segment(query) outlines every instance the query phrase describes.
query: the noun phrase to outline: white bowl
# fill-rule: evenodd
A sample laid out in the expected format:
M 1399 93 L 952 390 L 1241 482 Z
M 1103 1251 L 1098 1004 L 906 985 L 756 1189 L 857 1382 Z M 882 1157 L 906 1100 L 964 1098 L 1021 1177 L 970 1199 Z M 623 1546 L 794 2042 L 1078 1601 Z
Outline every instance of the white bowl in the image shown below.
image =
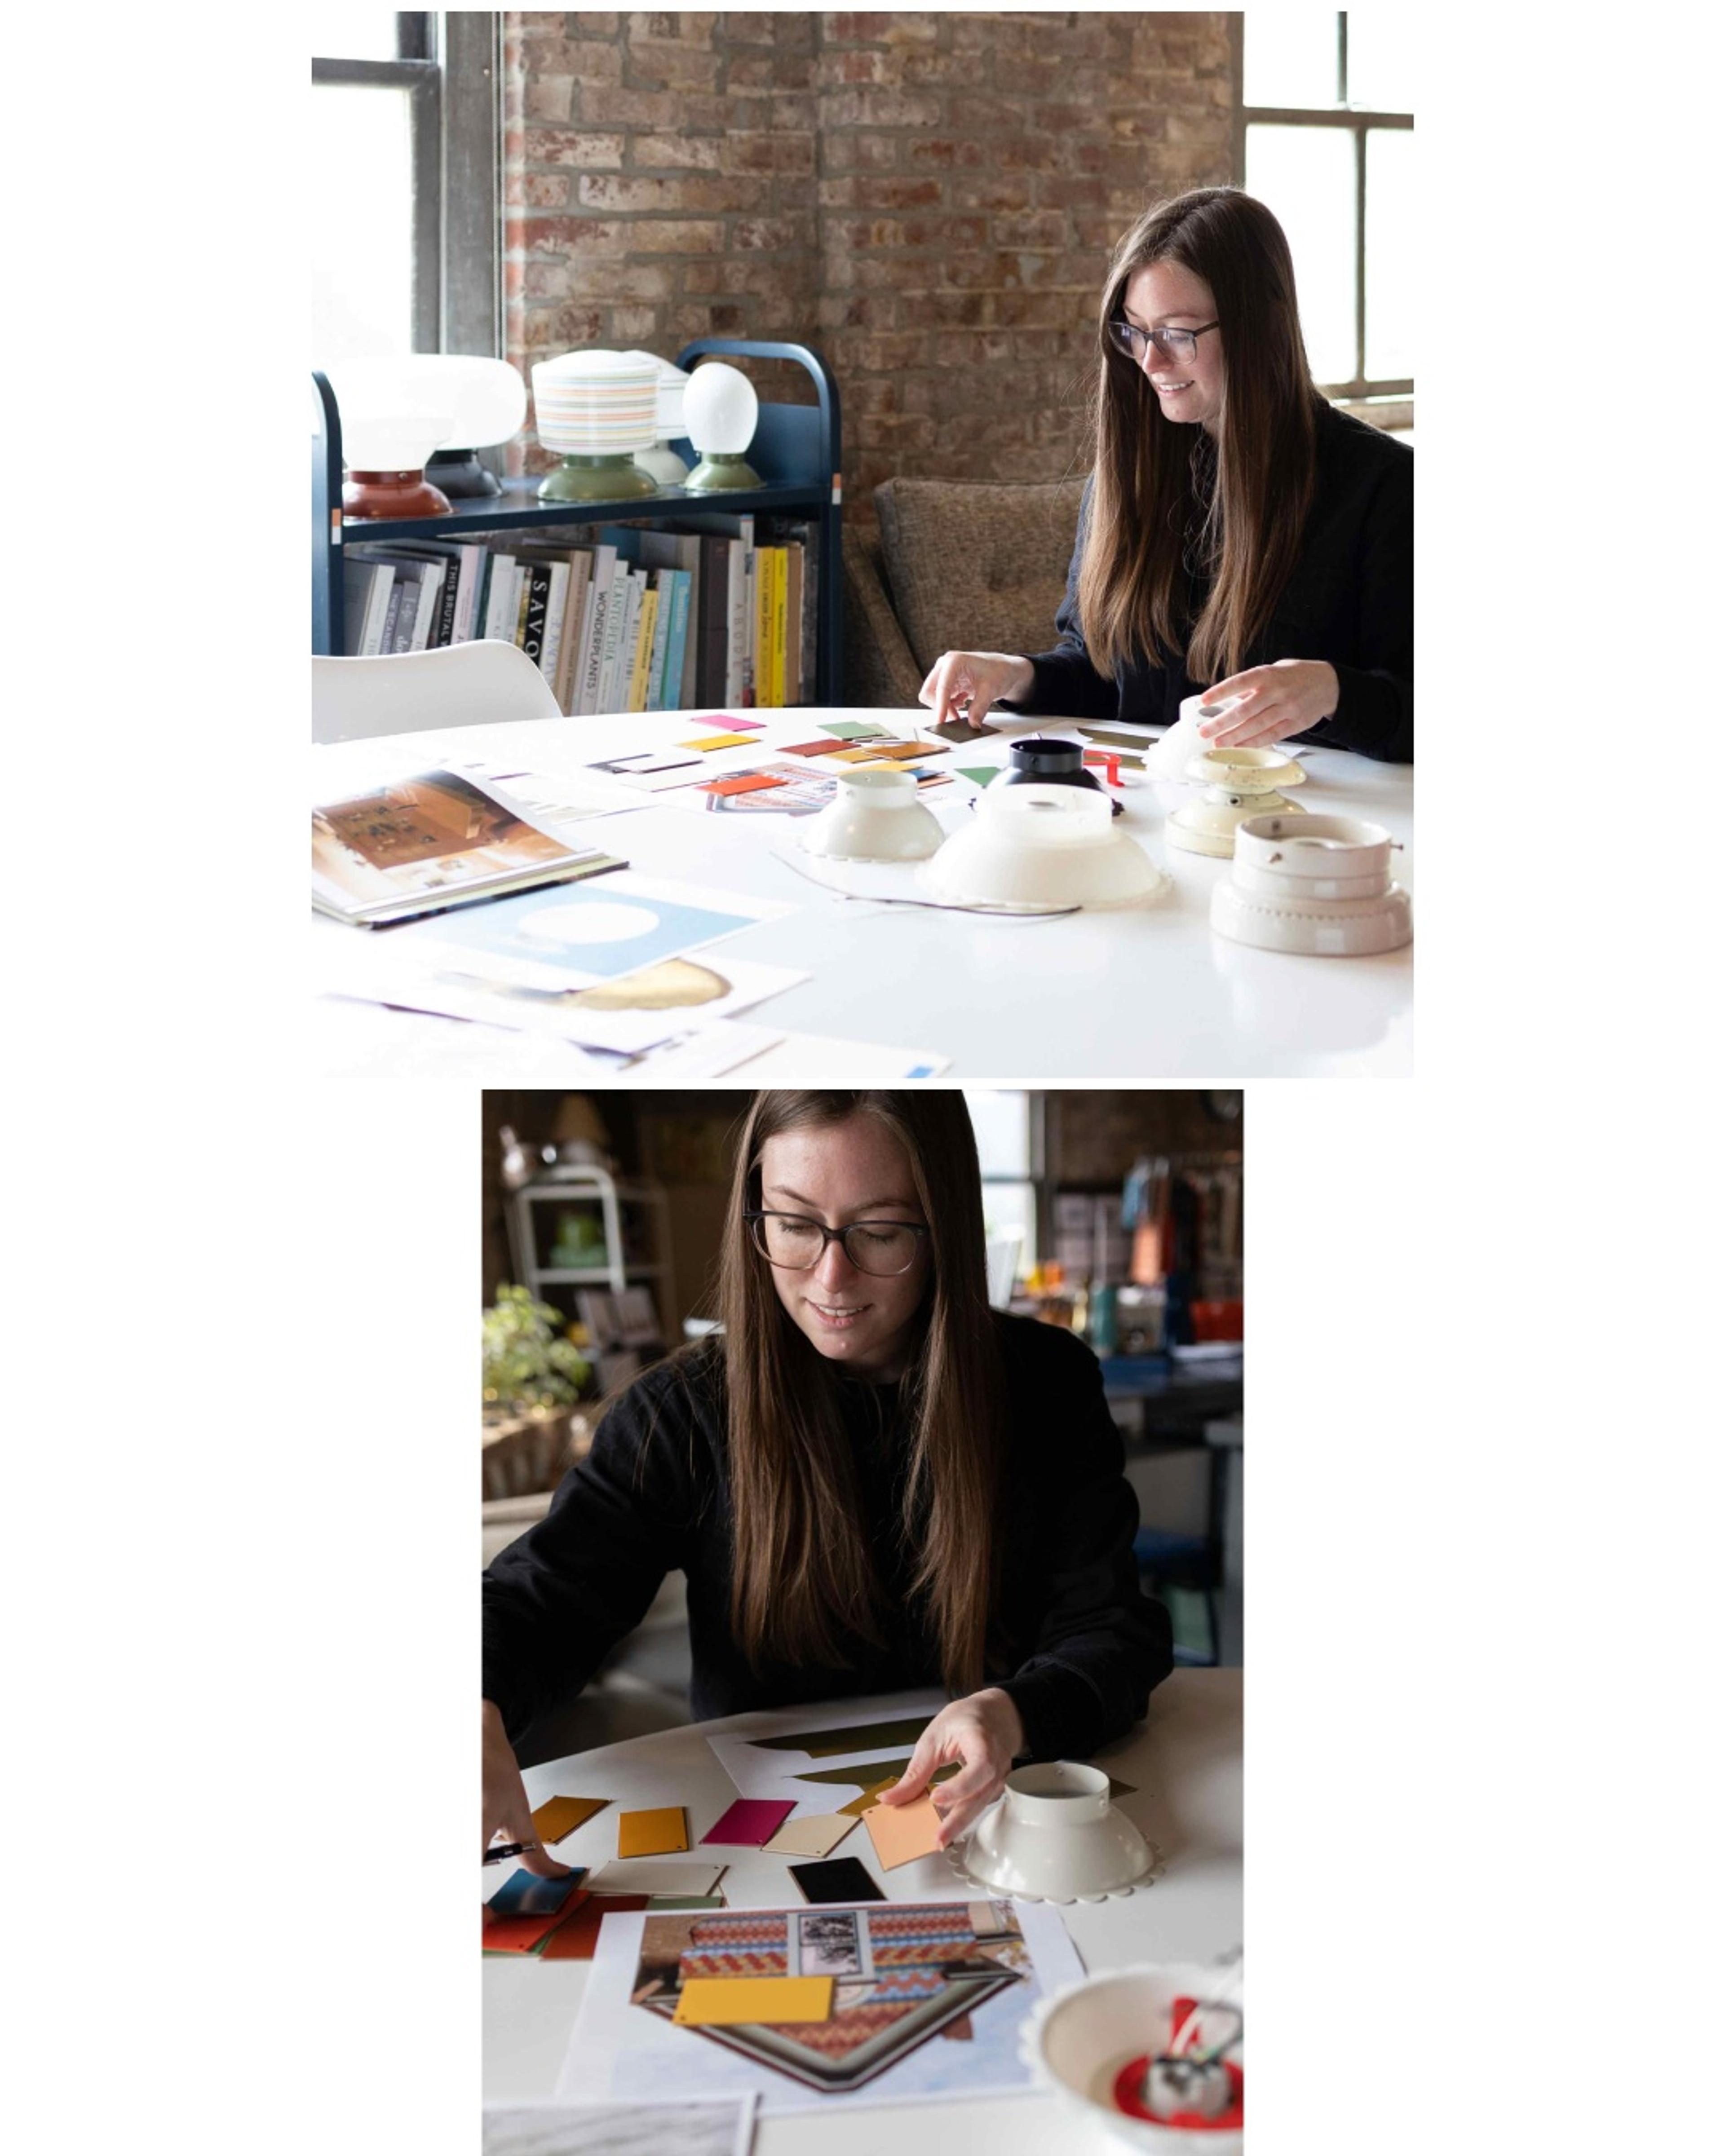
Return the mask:
M 1002 1801 L 986 1812 L 952 1862 L 968 1883 L 997 1893 L 1064 1903 L 1124 1895 L 1150 1881 L 1158 1868 L 1158 1852 L 1110 1801 L 1108 1774 L 1094 1766 L 1063 1761 L 1036 1763 L 1009 1774 Z
M 1285 813 L 1253 816 L 1236 830 L 1233 874 L 1212 893 L 1211 924 L 1217 933 L 1260 948 L 1312 955 L 1371 955 L 1399 948 L 1412 939 L 1411 905 L 1407 891 L 1390 880 L 1390 858 L 1395 844 L 1384 827 L 1358 819 Z
M 999 790 L 990 788 L 977 797 L 973 823 L 951 837 L 919 873 L 924 888 L 947 902 L 1032 912 L 1064 907 L 1111 908 L 1142 903 L 1159 895 L 1171 881 L 1126 833 L 1113 827 L 1111 803 L 1103 793 L 1065 785 L 1023 783 Z
M 804 824 L 798 837 L 809 854 L 835 860 L 868 861 L 906 861 L 927 859 L 941 847 L 944 836 L 941 826 L 918 797 L 917 782 L 907 771 L 866 769 L 841 775 L 834 800 Z
M 1059 1993 L 1037 2007 L 1021 2038 L 1022 2054 L 1039 2079 L 1075 2118 L 1081 2116 L 1127 2148 L 1161 2156 L 1236 2156 L 1243 2144 L 1243 2130 L 1236 2128 L 1184 2128 L 1136 2118 L 1121 2110 L 1112 2097 L 1115 2081 L 1123 2066 L 1163 2049 L 1172 2036 L 1174 2000 L 1183 1996 L 1203 2001 L 1216 1981 L 1216 1970 L 1190 1964 L 1135 1968 L 1094 1977 Z M 1199 2016 L 1199 2041 L 1234 2025 L 1232 2015 L 1212 2033 Z M 1243 2045 L 1235 2045 L 1226 2056 L 1243 2069 Z

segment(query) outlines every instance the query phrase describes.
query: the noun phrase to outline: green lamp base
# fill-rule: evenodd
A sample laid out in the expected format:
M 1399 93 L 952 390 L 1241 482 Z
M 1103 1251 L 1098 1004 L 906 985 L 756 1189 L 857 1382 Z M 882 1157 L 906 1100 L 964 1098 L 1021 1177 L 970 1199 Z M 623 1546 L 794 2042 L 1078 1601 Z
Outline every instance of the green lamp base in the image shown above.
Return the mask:
M 763 482 L 741 455 L 703 454 L 684 484 L 685 490 L 693 491 L 754 490 L 761 487 Z
M 578 502 L 605 501 L 652 495 L 660 491 L 656 481 L 636 465 L 629 453 L 605 454 L 569 454 L 545 478 L 537 491 L 540 501 Z

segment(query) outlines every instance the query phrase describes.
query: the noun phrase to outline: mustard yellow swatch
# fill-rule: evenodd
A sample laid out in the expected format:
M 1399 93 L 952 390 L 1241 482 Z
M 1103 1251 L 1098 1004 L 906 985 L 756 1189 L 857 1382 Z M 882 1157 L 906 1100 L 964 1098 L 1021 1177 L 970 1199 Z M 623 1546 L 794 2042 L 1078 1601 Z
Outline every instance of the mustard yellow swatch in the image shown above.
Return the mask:
M 547 1800 L 532 1811 L 533 1825 L 542 1843 L 549 1844 L 565 1837 L 612 1800 L 563 1796 L 557 1796 Z
M 619 1818 L 619 1857 L 641 1856 L 687 1851 L 690 1846 L 685 1809 L 680 1806 L 623 1812 Z
M 830 2019 L 834 1979 L 830 1977 L 689 1979 L 683 1984 L 673 2019 L 676 2025 L 685 2026 L 820 2022 Z

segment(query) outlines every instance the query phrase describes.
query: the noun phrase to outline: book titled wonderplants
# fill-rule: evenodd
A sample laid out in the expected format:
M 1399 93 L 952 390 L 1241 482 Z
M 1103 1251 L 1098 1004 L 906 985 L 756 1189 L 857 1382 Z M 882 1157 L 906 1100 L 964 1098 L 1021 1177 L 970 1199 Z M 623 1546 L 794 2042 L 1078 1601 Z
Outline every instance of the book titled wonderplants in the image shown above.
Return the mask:
M 574 849 L 535 825 L 502 793 L 470 777 L 439 769 L 368 787 L 312 808 L 313 907 L 352 923 L 375 926 L 545 884 L 586 876 L 625 866 L 625 861 L 595 849 Z

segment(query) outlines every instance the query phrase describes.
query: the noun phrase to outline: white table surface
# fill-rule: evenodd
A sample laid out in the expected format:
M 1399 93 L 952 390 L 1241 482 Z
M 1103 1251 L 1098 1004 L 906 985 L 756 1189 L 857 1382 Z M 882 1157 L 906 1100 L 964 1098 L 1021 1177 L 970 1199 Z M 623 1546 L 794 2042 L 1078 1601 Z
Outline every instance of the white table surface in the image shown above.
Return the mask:
M 849 905 L 819 891 L 776 855 L 796 851 L 794 817 L 701 815 L 643 795 L 642 808 L 570 828 L 581 842 L 602 844 L 644 873 L 794 904 L 797 911 L 728 938 L 717 952 L 808 972 L 812 977 L 745 1014 L 745 1021 L 795 1034 L 877 1042 L 951 1058 L 943 1082 L 1234 1084 L 1255 1076 L 1409 1076 L 1413 1060 L 1413 950 L 1368 957 L 1317 957 L 1255 951 L 1214 935 L 1208 923 L 1210 892 L 1232 865 L 1169 847 L 1162 828 L 1165 814 L 1195 793 L 1131 773 L 1122 827 L 1174 877 L 1173 887 L 1149 906 L 1040 920 Z M 495 1084 L 578 1082 L 584 1059 L 557 1043 L 325 995 L 319 999 L 314 1056 L 326 1075 L 369 1069 L 462 1072 Z M 656 714 L 519 722 L 323 747 L 313 751 L 315 798 L 370 777 L 379 753 L 411 757 L 424 743 L 427 768 L 459 746 L 465 752 L 544 773 L 577 773 L 596 761 L 718 730 L 709 714 Z M 1332 750 L 1309 749 L 1300 800 L 1314 812 L 1362 816 L 1385 824 L 1401 844 L 1396 878 L 1412 889 L 1413 770 Z M 807 709 L 763 714 L 756 746 L 709 757 L 714 776 L 748 765 L 840 718 L 875 721 L 911 737 L 928 713 Z M 949 752 L 949 765 L 1004 764 L 1012 738 L 1074 731 L 1056 719 L 1008 721 L 995 714 L 996 733 Z M 822 876 L 870 891 L 918 895 L 913 868 L 818 863 Z M 949 830 L 969 820 L 971 790 L 957 781 L 926 798 Z M 803 1082 L 850 1083 L 843 1062 L 810 1049 Z M 655 1084 L 649 1065 L 612 1082 Z M 753 1083 L 747 1063 L 725 1075 L 727 1086 Z M 361 932 L 319 921 L 319 935 Z
M 1242 1943 L 1241 1671 L 1181 1669 L 1154 1691 L 1145 1724 L 1096 1758 L 1132 1790 L 1120 1807 L 1159 1848 L 1167 1869 L 1150 1887 L 1127 1897 L 1060 1911 L 1089 1974 L 1151 1960 L 1216 1960 Z M 532 1804 L 558 1793 L 610 1796 L 612 1804 L 555 1847 L 561 1860 L 596 1868 L 616 1856 L 617 1816 L 622 1808 L 681 1803 L 687 1808 L 692 1849 L 684 1863 L 706 1861 L 697 1843 L 738 1794 L 706 1740 L 710 1731 L 770 1735 L 808 1721 L 811 1708 L 787 1714 L 757 1713 L 665 1731 L 530 1768 L 523 1777 Z M 1041 2156 L 1096 2149 L 1096 2138 L 1070 2125 L 1050 2097 L 1034 2092 L 963 2103 L 910 2103 L 824 2114 L 818 2118 L 820 2156 L 878 2156 L 886 2131 L 897 2152 L 987 2149 L 992 2156 Z M 489 2100 L 551 2100 L 591 1964 L 523 1956 L 483 1960 L 484 2086 Z M 711 1853 L 729 1865 L 720 1887 L 731 1907 L 801 1907 L 785 1858 L 738 1848 Z M 884 1875 L 885 1898 L 911 1902 L 951 1897 L 957 1881 L 944 1857 L 927 1857 Z M 757 2123 L 753 2156 L 803 2156 L 816 2121 L 806 2113 Z M 874 1702 L 847 1699 L 833 1710 L 844 1721 L 868 1718 Z M 873 1856 L 860 1828 L 858 1845 L 841 1844 L 834 1855 Z

